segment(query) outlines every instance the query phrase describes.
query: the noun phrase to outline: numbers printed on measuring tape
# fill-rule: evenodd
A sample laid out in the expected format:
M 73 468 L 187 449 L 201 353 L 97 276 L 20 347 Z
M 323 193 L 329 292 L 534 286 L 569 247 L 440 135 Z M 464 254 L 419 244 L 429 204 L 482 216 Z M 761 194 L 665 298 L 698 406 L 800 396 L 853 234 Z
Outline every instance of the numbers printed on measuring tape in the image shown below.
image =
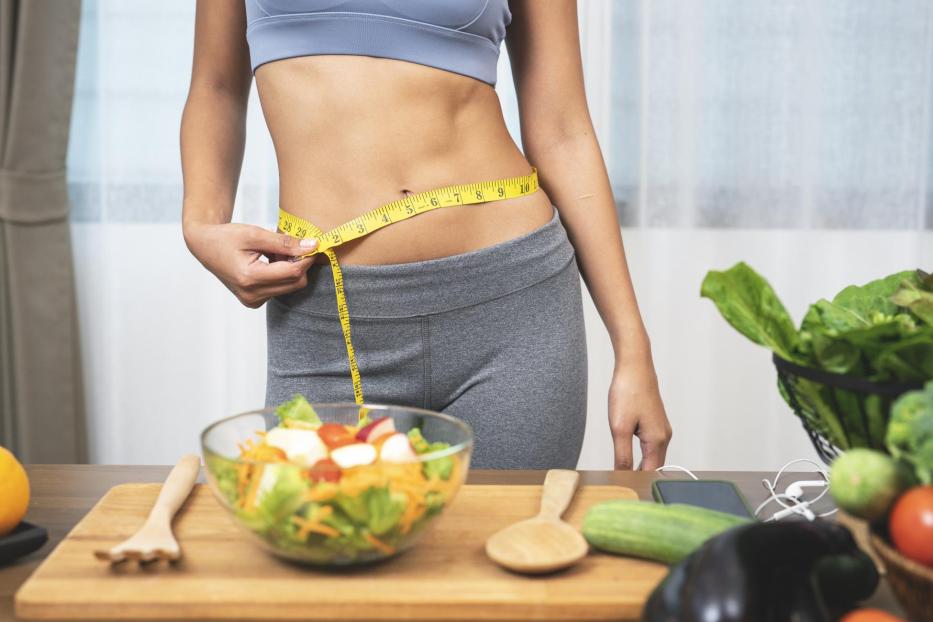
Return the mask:
M 325 233 L 312 223 L 283 210 L 279 211 L 279 228 L 284 232 L 297 238 L 316 237 L 319 241 L 318 247 L 308 256 L 323 252 L 327 257 L 332 269 L 338 315 L 345 343 L 356 404 L 363 404 L 362 383 L 354 349 L 352 343 L 348 304 L 345 293 L 342 272 L 334 248 L 396 222 L 407 219 L 421 213 L 453 205 L 467 205 L 518 197 L 534 192 L 538 188 L 537 171 L 533 166 L 531 174 L 522 176 L 476 183 L 451 186 L 410 195 L 382 206 Z M 488 191 L 492 197 L 487 199 L 484 191 Z
M 280 228 L 287 233 L 300 237 L 320 237 L 317 253 L 370 233 L 388 225 L 428 211 L 454 205 L 467 205 L 516 197 L 531 193 L 538 188 L 537 171 L 533 168 L 531 174 L 518 177 L 446 187 L 414 194 L 384 205 L 326 233 L 321 232 L 309 222 L 282 211 L 280 215 Z

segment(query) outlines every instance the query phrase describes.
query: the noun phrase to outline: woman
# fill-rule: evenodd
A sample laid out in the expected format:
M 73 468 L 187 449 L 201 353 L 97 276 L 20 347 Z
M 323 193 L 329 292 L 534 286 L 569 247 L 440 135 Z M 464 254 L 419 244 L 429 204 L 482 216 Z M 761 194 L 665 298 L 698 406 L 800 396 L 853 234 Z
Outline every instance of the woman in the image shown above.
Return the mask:
M 327 231 L 390 201 L 440 187 L 529 175 L 536 166 L 540 189 L 524 196 L 434 210 L 386 227 L 337 248 L 366 400 L 432 408 L 466 419 L 477 433 L 473 465 L 488 468 L 575 468 L 586 419 L 586 351 L 579 283 L 581 273 L 610 335 L 616 355 L 608 406 L 617 469 L 633 468 L 632 435 L 639 436 L 645 470 L 662 465 L 671 432 L 661 401 L 649 346 L 628 273 L 610 185 L 585 101 L 575 1 L 405 0 L 201 0 L 197 9 L 193 74 L 180 132 L 185 183 L 183 229 L 189 250 L 249 308 L 267 304 L 268 358 L 267 404 L 278 403 L 299 390 L 317 401 L 353 400 L 330 266 L 321 253 L 295 261 L 315 249 L 315 242 L 230 221 L 244 146 L 245 108 L 253 77 L 277 156 L 281 208 Z M 494 86 L 497 60 L 503 38 L 508 48 L 519 102 L 524 155 L 508 134 Z

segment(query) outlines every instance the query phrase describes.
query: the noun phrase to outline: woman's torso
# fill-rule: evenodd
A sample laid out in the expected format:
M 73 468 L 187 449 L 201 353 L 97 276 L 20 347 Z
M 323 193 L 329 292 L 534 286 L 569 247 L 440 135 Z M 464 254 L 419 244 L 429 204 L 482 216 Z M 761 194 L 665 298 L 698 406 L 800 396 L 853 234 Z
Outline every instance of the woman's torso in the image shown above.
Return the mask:
M 281 207 L 327 230 L 404 195 L 438 187 L 529 174 L 531 167 L 507 131 L 497 94 L 491 85 L 476 78 L 408 61 L 359 55 L 325 54 L 280 59 L 260 65 L 254 73 L 263 113 L 273 141 L 278 163 Z M 551 203 L 542 188 L 532 195 L 471 206 L 455 206 L 425 213 L 341 246 L 338 253 L 343 263 L 370 264 L 403 263 L 457 254 L 506 241 L 544 225 L 552 217 Z

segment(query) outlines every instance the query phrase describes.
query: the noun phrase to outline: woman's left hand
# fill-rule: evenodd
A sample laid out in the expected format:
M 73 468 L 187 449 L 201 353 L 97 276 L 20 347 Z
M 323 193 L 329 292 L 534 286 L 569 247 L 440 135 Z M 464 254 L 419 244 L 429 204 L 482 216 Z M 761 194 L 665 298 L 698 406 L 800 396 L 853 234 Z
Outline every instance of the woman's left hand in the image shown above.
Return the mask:
M 608 399 L 610 429 L 614 440 L 615 470 L 630 470 L 634 467 L 633 446 L 633 435 L 640 439 L 642 458 L 639 470 L 653 470 L 664 464 L 667 448 L 672 436 L 672 430 L 661 399 L 656 375 L 650 358 L 644 362 L 616 364 Z

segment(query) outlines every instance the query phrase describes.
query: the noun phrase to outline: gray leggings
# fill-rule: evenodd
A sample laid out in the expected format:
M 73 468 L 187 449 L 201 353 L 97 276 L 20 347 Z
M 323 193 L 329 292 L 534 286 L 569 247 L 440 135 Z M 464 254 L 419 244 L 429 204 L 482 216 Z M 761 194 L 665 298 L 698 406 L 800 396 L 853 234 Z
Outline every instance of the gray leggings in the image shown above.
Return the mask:
M 587 357 L 579 275 L 573 248 L 555 210 L 550 222 L 538 229 L 506 242 L 457 255 L 404 264 L 343 266 L 345 288 L 364 395 L 366 402 L 416 406 L 443 412 L 467 421 L 476 433 L 472 464 L 477 468 L 545 469 L 577 467 L 586 421 Z M 354 401 L 346 352 L 337 313 L 331 270 L 327 263 L 311 266 L 307 288 L 267 302 L 268 369 L 266 403 L 274 406 L 299 391 L 315 402 Z

